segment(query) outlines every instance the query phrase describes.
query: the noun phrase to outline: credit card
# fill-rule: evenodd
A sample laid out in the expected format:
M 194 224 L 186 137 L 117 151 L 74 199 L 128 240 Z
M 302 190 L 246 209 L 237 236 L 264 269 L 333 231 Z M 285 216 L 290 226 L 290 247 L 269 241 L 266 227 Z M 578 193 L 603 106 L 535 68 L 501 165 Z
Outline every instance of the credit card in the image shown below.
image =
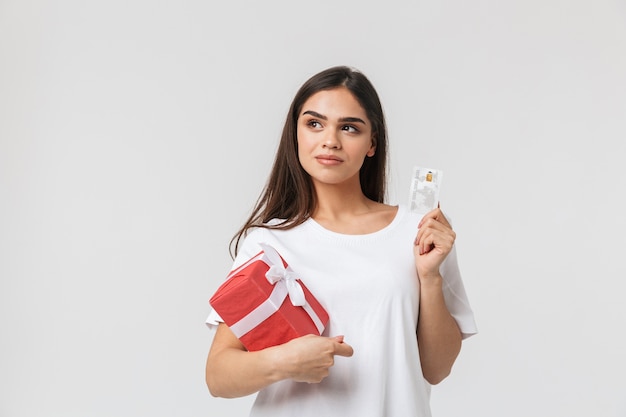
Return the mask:
M 439 201 L 440 188 L 443 174 L 442 170 L 415 166 L 413 172 L 410 190 L 410 202 L 409 207 L 410 211 L 417 213 L 424 214 L 438 207 Z

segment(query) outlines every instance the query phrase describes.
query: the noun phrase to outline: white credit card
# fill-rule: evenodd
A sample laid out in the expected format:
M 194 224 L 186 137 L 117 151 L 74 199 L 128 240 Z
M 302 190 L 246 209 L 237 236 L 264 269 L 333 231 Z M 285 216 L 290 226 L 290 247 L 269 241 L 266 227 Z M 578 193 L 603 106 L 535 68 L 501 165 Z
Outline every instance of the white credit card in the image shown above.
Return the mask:
M 415 166 L 413 172 L 410 190 L 409 207 L 410 211 L 417 213 L 424 214 L 438 207 L 440 189 L 443 173 L 441 170 Z

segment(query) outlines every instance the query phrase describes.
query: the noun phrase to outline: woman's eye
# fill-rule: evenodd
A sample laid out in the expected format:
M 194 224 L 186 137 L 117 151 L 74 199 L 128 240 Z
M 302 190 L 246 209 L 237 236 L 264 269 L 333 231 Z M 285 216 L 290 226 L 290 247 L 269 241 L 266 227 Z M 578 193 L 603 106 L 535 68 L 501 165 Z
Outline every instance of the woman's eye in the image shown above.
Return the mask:
M 308 122 L 308 125 L 313 128 L 317 128 L 321 127 L 321 125 L 318 121 L 314 120 L 312 120 Z
M 342 130 L 346 131 L 350 133 L 356 133 L 360 131 L 355 127 L 351 125 L 346 125 L 342 127 Z

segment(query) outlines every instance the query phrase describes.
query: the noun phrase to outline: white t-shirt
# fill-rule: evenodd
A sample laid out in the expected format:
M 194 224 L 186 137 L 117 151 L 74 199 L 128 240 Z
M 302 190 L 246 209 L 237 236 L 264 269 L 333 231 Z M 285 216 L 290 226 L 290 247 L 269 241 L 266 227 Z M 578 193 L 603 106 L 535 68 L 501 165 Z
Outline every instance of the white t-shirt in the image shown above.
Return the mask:
M 292 229 L 283 231 L 255 228 L 248 234 L 235 261 L 233 269 L 261 251 L 259 243 L 268 243 L 278 251 L 329 313 L 330 319 L 323 336 L 345 335 L 345 341 L 355 349 L 352 357 L 336 356 L 328 377 L 316 385 L 285 380 L 272 384 L 259 392 L 250 414 L 254 417 L 352 417 L 430 417 L 430 386 L 422 374 L 416 336 L 419 305 L 419 287 L 413 252 L 413 244 L 421 216 L 409 211 L 401 204 L 393 221 L 380 231 L 365 235 L 346 235 L 329 231 L 311 219 Z M 473 313 L 468 302 L 457 264 L 454 247 L 440 268 L 444 280 L 443 291 L 447 307 L 458 323 L 464 338 L 477 333 Z M 222 319 L 212 310 L 206 324 L 215 325 Z

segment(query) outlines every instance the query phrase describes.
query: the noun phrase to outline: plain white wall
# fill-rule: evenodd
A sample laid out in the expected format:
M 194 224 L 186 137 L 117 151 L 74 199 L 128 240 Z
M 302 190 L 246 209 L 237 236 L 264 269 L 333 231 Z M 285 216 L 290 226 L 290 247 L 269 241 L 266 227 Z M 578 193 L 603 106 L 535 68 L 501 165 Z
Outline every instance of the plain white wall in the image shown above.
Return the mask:
M 307 77 L 331 65 L 346 64 L 360 68 L 378 88 L 388 117 L 391 152 L 390 203 L 406 203 L 411 169 L 415 163 L 444 170 L 441 205 L 455 223 L 461 268 L 481 333 L 466 341 L 452 375 L 433 390 L 432 407 L 437 417 L 464 415 L 482 417 L 625 416 L 624 278 L 626 115 L 626 4 L 622 1 L 560 1 L 552 0 L 399 2 L 238 2 L 125 0 L 109 2 L 1 0 L 0 7 L 0 416 L 245 416 L 253 397 L 231 400 L 210 398 L 204 384 L 204 361 L 211 340 L 203 322 L 209 310 L 207 300 L 231 267 L 226 245 L 256 199 L 268 173 L 287 109 L 296 90 Z

